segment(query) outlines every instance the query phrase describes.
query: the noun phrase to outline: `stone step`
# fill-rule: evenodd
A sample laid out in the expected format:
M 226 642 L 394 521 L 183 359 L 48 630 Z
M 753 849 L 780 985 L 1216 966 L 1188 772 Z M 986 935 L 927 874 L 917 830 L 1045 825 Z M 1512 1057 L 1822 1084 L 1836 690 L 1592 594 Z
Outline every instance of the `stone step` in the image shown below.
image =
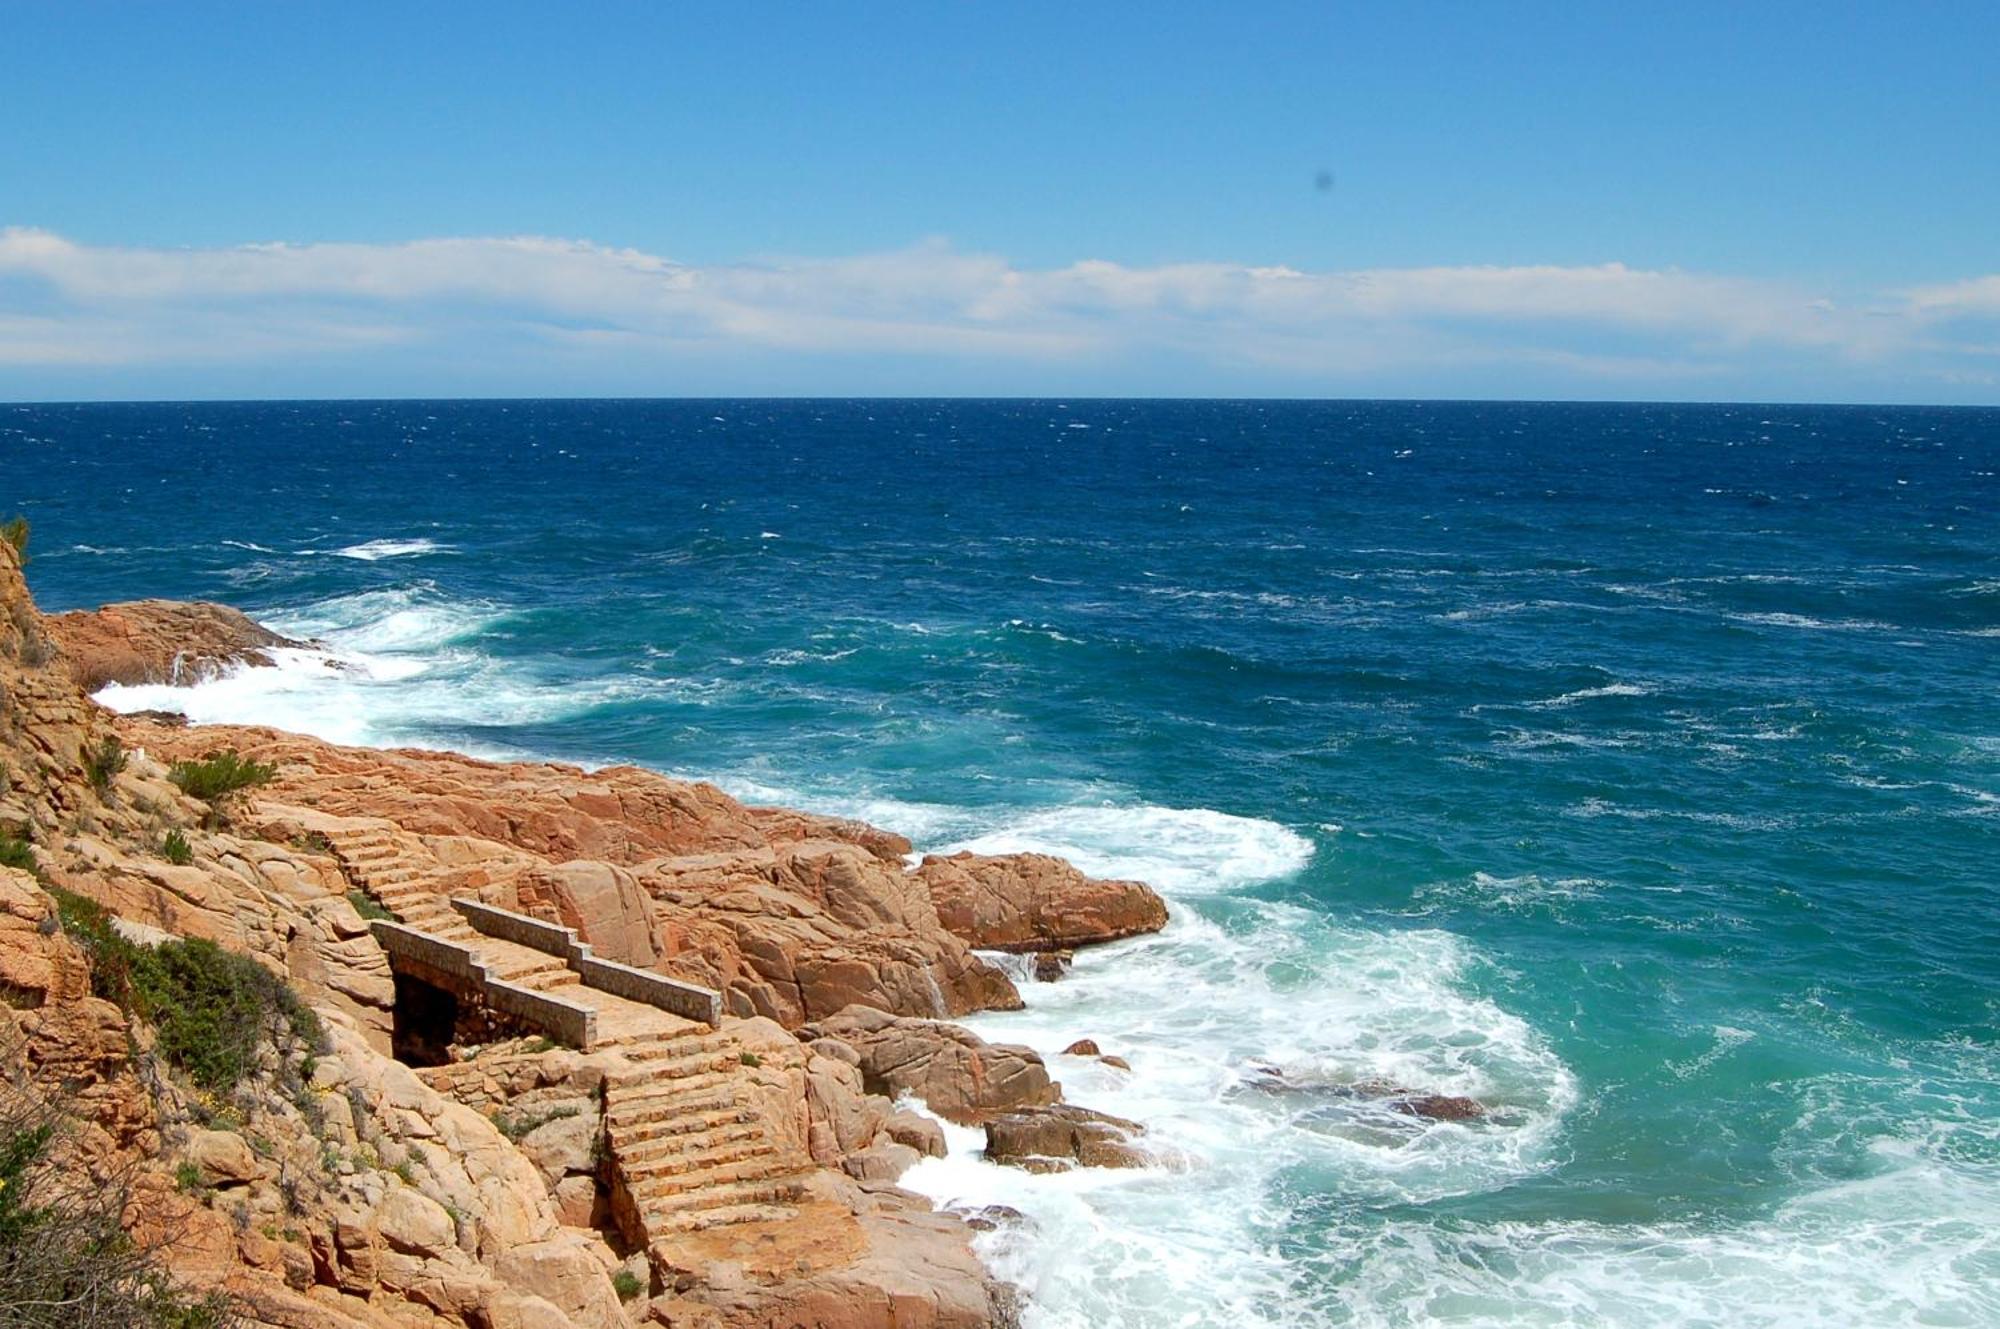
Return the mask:
M 711 1072 L 704 1075 L 655 1084 L 645 1094 L 617 1093 L 609 1100 L 608 1117 L 614 1123 L 636 1122 L 645 1119 L 656 1119 L 659 1111 L 675 1112 L 684 1111 L 687 1105 L 714 1095 L 726 1095 L 734 1102 L 736 1087 L 731 1076 L 718 1072 Z
M 565 968 L 536 974 L 524 979 L 513 980 L 526 987 L 545 992 L 564 988 L 580 986 L 582 981 L 581 976 L 573 970 Z
M 767 1135 L 763 1124 L 755 1120 L 731 1120 L 701 1129 L 684 1131 L 637 1140 L 623 1140 L 617 1152 L 621 1160 L 629 1160 L 634 1167 L 642 1166 L 650 1160 L 682 1154 L 693 1154 L 731 1144 L 764 1139 Z
M 622 1092 L 620 1098 L 646 1091 L 642 1096 L 663 1101 L 683 1100 L 699 1091 L 733 1085 L 734 1077 L 723 1070 L 711 1069 L 680 1076 L 658 1075 L 635 1081 L 612 1081 L 611 1088 Z
M 614 1128 L 614 1142 L 635 1145 L 648 1140 L 680 1136 L 736 1126 L 753 1120 L 753 1113 L 732 1103 L 715 1107 L 684 1112 L 676 1116 L 629 1122 L 623 1126 Z
M 634 1197 L 643 1201 L 669 1196 L 688 1194 L 739 1183 L 760 1182 L 799 1172 L 799 1160 L 786 1156 L 774 1148 L 737 1159 L 718 1159 L 682 1168 L 649 1168 L 625 1174 L 626 1185 Z
M 615 1147 L 625 1147 L 639 1144 L 649 1140 L 700 1128 L 698 1124 L 688 1124 L 713 1113 L 743 1114 L 743 1119 L 750 1119 L 749 1111 L 738 1105 L 733 1095 L 717 1093 L 688 1104 L 685 1112 L 663 1111 L 634 1120 L 623 1121 L 611 1128 L 611 1140 Z
M 658 1042 L 635 1042 L 618 1046 L 617 1050 L 630 1061 L 650 1063 L 687 1057 L 714 1056 L 726 1053 L 733 1057 L 740 1055 L 741 1043 L 732 1036 L 719 1035 L 708 1037 L 670 1037 Z
M 651 1177 L 687 1172 L 779 1154 L 779 1150 L 761 1130 L 752 1128 L 744 1135 L 716 1140 L 706 1136 L 670 1137 L 663 1141 L 652 1141 L 618 1152 L 618 1164 L 630 1183 L 636 1183 Z M 677 1148 L 683 1138 L 710 1142 L 689 1148 Z
M 358 844 L 351 843 L 345 846 L 337 846 L 337 852 L 351 863 L 367 865 L 388 861 L 403 856 L 400 847 L 390 842 L 386 842 Z
M 681 1056 L 677 1058 L 643 1063 L 641 1068 L 616 1072 L 620 1076 L 636 1077 L 630 1083 L 639 1086 L 683 1080 L 699 1074 L 724 1071 L 741 1065 L 741 1052 L 724 1052 Z
M 649 1228 L 655 1236 L 696 1232 L 724 1226 L 755 1222 L 782 1222 L 797 1218 L 799 1210 L 784 1204 L 740 1203 L 707 1210 L 662 1217 L 657 1223 L 649 1223 Z
M 764 1177 L 724 1182 L 704 1188 L 683 1190 L 642 1198 L 635 1195 L 638 1209 L 650 1227 L 657 1220 L 671 1220 L 673 1216 L 738 1204 L 784 1202 L 798 1198 L 803 1189 L 803 1177 L 795 1170 Z

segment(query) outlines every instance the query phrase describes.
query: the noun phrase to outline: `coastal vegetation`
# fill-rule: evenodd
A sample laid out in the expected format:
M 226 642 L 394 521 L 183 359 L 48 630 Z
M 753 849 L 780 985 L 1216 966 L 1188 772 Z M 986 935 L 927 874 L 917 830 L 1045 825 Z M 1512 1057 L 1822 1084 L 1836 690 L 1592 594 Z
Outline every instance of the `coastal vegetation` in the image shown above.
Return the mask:
M 91 787 L 101 796 L 108 792 L 111 782 L 126 766 L 128 757 L 119 738 L 114 735 L 107 735 L 96 744 L 86 749 L 84 756 L 85 771 Z
M 276 766 L 244 758 L 233 749 L 213 752 L 200 760 L 176 761 L 169 769 L 169 779 L 190 797 L 214 804 L 230 794 L 268 782 L 276 773 Z
M 25 566 L 28 561 L 27 549 L 31 531 L 30 524 L 24 516 L 18 515 L 0 523 L 0 538 L 13 548 L 21 564 Z
M 154 1026 L 157 1052 L 200 1089 L 226 1093 L 257 1065 L 266 1046 L 309 1057 L 325 1049 L 325 1035 L 317 1016 L 284 981 L 247 956 L 228 951 L 205 939 L 173 939 L 152 947 L 138 944 L 117 931 L 104 907 L 80 895 L 50 885 L 62 930 L 82 947 L 90 961 L 93 993 Z
M 194 1297 L 174 1286 L 160 1267 L 155 1248 L 140 1244 L 122 1226 L 132 1193 L 128 1175 L 104 1180 L 67 1164 L 59 1148 L 69 1119 L 9 1081 L 0 1080 L 0 1322 L 14 1329 L 219 1329 L 236 1322 L 226 1298 L 215 1292 Z

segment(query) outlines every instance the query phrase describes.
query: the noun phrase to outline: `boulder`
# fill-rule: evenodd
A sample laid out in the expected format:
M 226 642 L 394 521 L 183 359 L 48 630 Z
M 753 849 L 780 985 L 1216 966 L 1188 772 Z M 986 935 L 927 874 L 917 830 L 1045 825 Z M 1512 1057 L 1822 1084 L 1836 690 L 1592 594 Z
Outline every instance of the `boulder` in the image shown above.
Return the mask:
M 947 857 L 927 856 L 916 872 L 929 888 L 941 924 L 975 948 L 1022 952 L 1057 951 L 1154 932 L 1165 926 L 1168 911 L 1160 897 L 1143 883 L 1091 878 L 1062 859 L 1040 854 L 984 855 L 961 853 Z
M 811 1036 L 837 1039 L 855 1049 L 866 1090 L 892 1097 L 906 1093 L 922 1099 L 933 1112 L 962 1124 L 976 1124 L 996 1112 L 1058 1102 L 1061 1088 L 1051 1080 L 1039 1055 L 1025 1046 L 989 1044 L 970 1031 L 951 1024 L 892 1015 L 873 1008 L 854 1006 L 806 1030 Z
M 144 600 L 49 616 L 44 621 L 48 634 L 64 649 L 73 676 L 84 691 L 93 692 L 109 684 L 193 684 L 237 666 L 267 667 L 276 664 L 270 650 L 308 646 L 265 628 L 238 610 L 216 603 Z
M 986 1157 L 991 1161 L 1009 1164 L 1031 1171 L 1064 1171 L 1076 1166 L 1137 1167 L 1147 1164 L 1147 1155 L 1129 1141 L 1145 1131 L 1140 1124 L 1072 1104 L 1053 1104 L 995 1115 L 986 1122 Z
M 225 1131 L 201 1130 L 194 1133 L 186 1148 L 187 1161 L 195 1167 L 203 1184 L 218 1187 L 243 1186 L 264 1176 L 267 1170 L 241 1135 Z

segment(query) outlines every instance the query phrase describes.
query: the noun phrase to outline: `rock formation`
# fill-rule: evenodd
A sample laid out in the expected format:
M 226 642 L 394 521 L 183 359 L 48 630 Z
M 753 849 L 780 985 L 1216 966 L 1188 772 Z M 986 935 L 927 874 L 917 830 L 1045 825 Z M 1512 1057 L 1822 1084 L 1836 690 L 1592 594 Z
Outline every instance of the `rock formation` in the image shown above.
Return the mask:
M 946 1147 L 937 1123 L 893 1101 L 911 1093 L 954 1121 L 995 1124 L 1000 1152 L 1125 1166 L 1136 1127 L 1060 1104 L 1060 1090 L 1032 1050 L 987 1043 L 945 1019 L 1021 1004 L 1013 983 L 971 949 L 1057 950 L 1157 929 L 1166 917 L 1156 895 L 1136 883 L 1097 881 L 1043 855 L 934 857 L 912 872 L 904 838 L 852 821 L 742 805 L 716 788 L 635 769 L 487 763 L 447 753 L 354 749 L 252 726 L 189 726 L 162 715 L 112 717 L 85 694 L 101 684 L 188 681 L 221 667 L 255 667 L 292 643 L 224 607 L 148 601 L 44 619 L 29 600 L 13 550 L 0 541 L 0 850 L 25 868 L 0 867 L 0 1036 L 20 1091 L 47 1095 L 77 1121 L 78 1166 L 137 1176 L 136 1225 L 178 1235 L 160 1251 L 175 1276 L 230 1293 L 250 1324 L 332 1329 L 809 1324 L 965 1329 L 1012 1322 L 1012 1295 L 973 1258 L 966 1223 L 893 1186 L 905 1169 Z M 126 938 L 208 940 L 277 974 L 319 1014 L 329 1041 L 311 1056 L 268 1052 L 226 1102 L 194 1088 L 160 1058 L 145 1020 L 94 994 L 91 964 L 56 918 L 55 888 L 102 904 Z M 494 1027 L 427 1066 L 396 1061 L 403 984 L 373 928 L 385 914 L 424 935 L 473 947 L 510 982 L 596 1011 L 600 1043 L 578 1050 Z M 580 987 L 566 962 L 472 930 L 453 900 L 479 902 L 561 927 L 603 960 L 713 988 L 723 996 L 718 1029 Z M 173 767 L 225 749 L 274 768 L 268 782 L 210 803 L 183 793 Z
M 144 600 L 48 616 L 45 629 L 67 658 L 70 670 L 84 690 L 91 693 L 108 684 L 189 684 L 236 666 L 267 667 L 274 664 L 270 649 L 307 646 L 263 627 L 238 610 L 215 603 Z
M 980 949 L 1050 953 L 1159 931 L 1167 922 L 1167 911 L 1161 898 L 1143 883 L 1089 878 L 1066 861 L 1039 853 L 990 856 L 961 853 L 947 857 L 927 856 L 916 872 L 928 886 L 940 921 L 947 930 Z

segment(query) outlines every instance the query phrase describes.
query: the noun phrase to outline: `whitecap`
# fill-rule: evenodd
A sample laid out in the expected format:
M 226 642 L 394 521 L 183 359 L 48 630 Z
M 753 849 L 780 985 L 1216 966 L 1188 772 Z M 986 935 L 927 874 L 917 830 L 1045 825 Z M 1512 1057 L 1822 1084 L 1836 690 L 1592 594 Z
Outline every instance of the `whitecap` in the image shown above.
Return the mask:
M 335 556 L 370 562 L 384 559 L 438 554 L 455 553 L 454 547 L 425 538 L 379 539 L 328 551 Z

